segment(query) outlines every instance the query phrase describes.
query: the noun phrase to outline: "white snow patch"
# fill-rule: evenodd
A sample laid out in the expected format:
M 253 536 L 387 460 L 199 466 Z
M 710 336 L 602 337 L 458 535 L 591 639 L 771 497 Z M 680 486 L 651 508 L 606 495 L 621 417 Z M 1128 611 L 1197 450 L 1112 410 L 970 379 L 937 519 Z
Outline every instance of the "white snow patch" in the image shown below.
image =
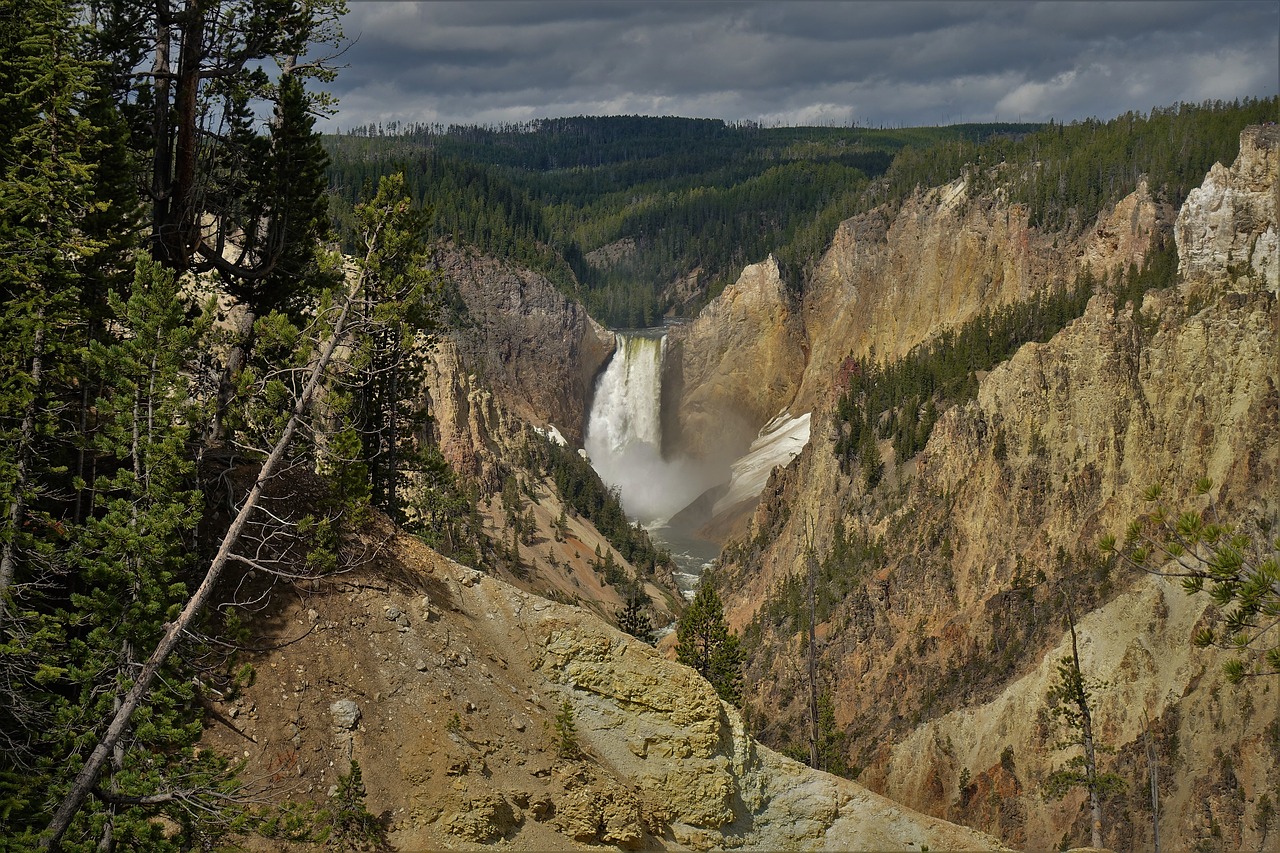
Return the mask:
M 546 428 L 535 426 L 533 427 L 536 432 L 562 447 L 567 446 L 567 441 L 560 432 L 554 425 L 549 424 Z
M 810 412 L 793 419 L 784 411 L 763 427 L 747 453 L 731 465 L 732 474 L 728 491 L 713 506 L 713 514 L 717 514 L 745 500 L 759 495 L 763 490 L 774 467 L 788 463 L 800 453 L 810 438 Z

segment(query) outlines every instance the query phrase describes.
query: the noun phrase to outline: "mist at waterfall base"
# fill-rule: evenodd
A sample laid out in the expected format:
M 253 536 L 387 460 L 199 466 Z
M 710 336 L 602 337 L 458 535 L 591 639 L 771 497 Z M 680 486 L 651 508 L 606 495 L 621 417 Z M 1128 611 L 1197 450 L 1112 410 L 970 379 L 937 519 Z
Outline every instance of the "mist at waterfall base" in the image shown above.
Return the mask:
M 709 489 L 728 480 L 728 464 L 705 463 L 687 459 L 664 459 L 661 452 L 661 379 L 666 337 L 659 330 L 617 335 L 617 350 L 598 381 L 585 439 L 585 448 L 592 465 L 607 485 L 618 488 L 627 516 L 642 524 L 660 546 L 668 548 L 681 571 L 680 585 L 687 591 L 695 586 L 703 568 L 718 555 L 718 546 L 671 525 L 670 519 Z

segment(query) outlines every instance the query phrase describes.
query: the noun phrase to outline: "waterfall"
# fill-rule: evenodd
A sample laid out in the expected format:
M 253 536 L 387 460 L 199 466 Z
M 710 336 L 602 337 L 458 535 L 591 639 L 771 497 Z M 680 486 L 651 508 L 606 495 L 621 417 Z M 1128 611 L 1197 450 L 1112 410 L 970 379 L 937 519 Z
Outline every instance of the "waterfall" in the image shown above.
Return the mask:
M 726 479 L 727 472 L 687 459 L 665 460 L 662 455 L 661 383 L 666 334 L 649 332 L 625 334 L 616 333 L 616 351 L 597 383 L 584 444 L 592 466 L 608 486 L 618 488 L 627 516 L 644 524 L 659 545 L 666 547 L 682 570 L 676 573 L 677 581 L 685 595 L 691 597 L 703 569 L 719 552 L 718 546 L 667 526 L 667 521 L 710 488 Z
M 624 334 L 616 332 L 617 350 L 597 383 L 584 446 L 595 470 L 609 486 L 618 488 L 628 515 L 649 527 L 664 522 L 712 485 L 702 467 L 685 460 L 665 460 L 662 455 L 661 377 L 666 335 L 649 332 Z
M 586 448 L 590 457 L 603 464 L 627 456 L 636 446 L 645 446 L 652 452 L 660 455 L 661 437 L 661 373 L 666 337 L 616 334 L 616 352 L 598 382 L 587 431 Z

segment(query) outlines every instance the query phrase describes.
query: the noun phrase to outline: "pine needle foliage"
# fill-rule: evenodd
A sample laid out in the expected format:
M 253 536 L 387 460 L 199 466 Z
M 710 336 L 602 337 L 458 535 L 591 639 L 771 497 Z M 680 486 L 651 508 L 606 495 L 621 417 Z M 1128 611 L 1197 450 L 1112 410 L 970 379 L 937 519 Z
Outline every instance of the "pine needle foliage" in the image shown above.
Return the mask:
M 694 598 L 681 616 L 677 626 L 677 660 L 699 672 L 714 688 L 721 699 L 734 704 L 741 702 L 743 653 L 738 636 L 728 628 L 721 603 L 710 572 L 703 575 Z
M 1140 571 L 1181 580 L 1187 594 L 1207 594 L 1216 609 L 1217 620 L 1193 636 L 1193 643 L 1200 648 L 1215 647 L 1231 653 L 1223 665 L 1228 679 L 1235 684 L 1248 677 L 1280 675 L 1280 536 L 1276 520 L 1265 516 L 1236 519 L 1224 518 L 1214 497 L 1212 480 L 1203 477 L 1196 484 L 1196 496 L 1205 505 L 1176 512 L 1165 498 L 1162 486 L 1154 485 L 1143 494 L 1150 509 L 1130 522 L 1120 543 L 1114 536 L 1104 537 L 1099 544 L 1105 555 L 1117 555 L 1124 564 Z

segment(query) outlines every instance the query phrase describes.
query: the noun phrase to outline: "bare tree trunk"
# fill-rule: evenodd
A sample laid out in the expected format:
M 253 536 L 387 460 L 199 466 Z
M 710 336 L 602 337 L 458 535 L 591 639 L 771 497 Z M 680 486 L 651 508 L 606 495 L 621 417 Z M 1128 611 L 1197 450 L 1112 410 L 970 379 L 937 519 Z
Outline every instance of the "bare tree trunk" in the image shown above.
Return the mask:
M 19 433 L 17 450 L 18 462 L 8 520 L 11 535 L 7 538 L 0 556 L 0 626 L 7 620 L 5 601 L 16 574 L 18 532 L 21 526 L 26 507 L 25 495 L 31 472 L 31 446 L 34 441 L 38 395 L 43 373 L 44 311 L 42 302 L 36 313 L 30 378 L 32 387 L 32 397 L 25 407 Z
M 170 115 L 171 67 L 171 10 L 168 0 L 156 0 L 157 24 L 155 55 L 152 69 L 155 81 L 152 129 L 154 144 L 151 193 L 152 201 L 152 253 L 158 259 L 168 259 L 166 244 L 172 204 L 172 186 L 171 182 L 172 160 Z
M 129 721 L 147 693 L 160 668 L 177 645 L 182 635 L 204 608 L 243 531 L 254 512 L 267 483 L 276 475 L 302 419 L 308 411 L 312 400 L 345 330 L 351 303 L 365 280 L 362 274 L 348 292 L 332 334 L 324 344 L 282 433 L 260 471 L 258 478 L 226 533 L 201 583 L 174 622 L 168 623 L 161 639 L 143 666 L 134 684 L 123 699 L 105 733 L 74 780 L 70 790 L 57 809 L 41 841 L 41 848 L 56 850 L 72 819 L 95 784 L 104 764 L 129 725 Z
M 1081 672 L 1074 618 L 1069 615 L 1072 644 L 1072 659 L 1076 681 L 1075 700 L 1080 713 L 1081 725 L 1081 738 L 1085 756 L 1085 771 L 1091 815 L 1091 846 L 1100 849 L 1103 845 L 1103 829 L 1096 756 L 1091 714 Z
M 172 192 L 170 211 L 171 222 L 169 256 L 180 269 L 188 269 L 199 239 L 201 201 L 197 197 L 196 165 L 197 161 L 197 103 L 201 78 L 201 65 L 204 59 L 204 11 L 197 2 L 187 2 L 183 14 L 179 64 L 174 108 L 176 118 Z
M 809 685 L 810 745 L 810 766 L 819 770 L 819 736 L 818 695 L 816 669 L 816 585 L 817 561 L 811 546 L 807 556 L 808 569 L 809 619 L 808 675 Z
M 1159 797 L 1158 766 L 1157 755 L 1150 731 L 1150 722 L 1144 709 L 1144 742 L 1149 768 L 1150 791 L 1152 811 L 1153 833 L 1153 847 L 1154 853 L 1160 853 L 1161 848 L 1159 830 Z

